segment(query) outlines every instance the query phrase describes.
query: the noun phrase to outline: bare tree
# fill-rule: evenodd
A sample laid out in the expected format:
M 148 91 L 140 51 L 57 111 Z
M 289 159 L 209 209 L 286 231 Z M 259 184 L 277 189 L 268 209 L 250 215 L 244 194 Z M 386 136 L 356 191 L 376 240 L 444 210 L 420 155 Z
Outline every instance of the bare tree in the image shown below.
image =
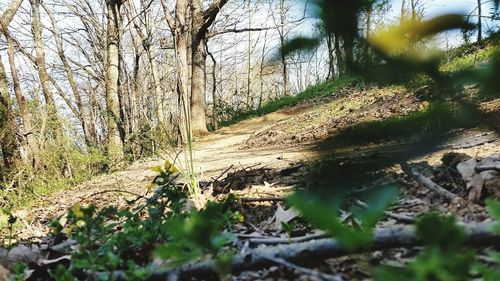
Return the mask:
M 13 110 L 12 103 L 10 96 L 10 92 L 8 88 L 8 82 L 5 69 L 0 55 L 0 141 L 4 167 L 8 171 L 15 167 L 16 163 L 20 157 L 18 143 L 16 137 L 18 133 Z M 3 30 L 6 30 L 13 18 L 22 3 L 22 0 L 13 0 L 1 16 L 0 21 Z M 4 173 L 0 167 L 0 178 L 4 178 Z
M 477 28 L 478 32 L 477 37 L 477 43 L 480 44 L 481 44 L 482 40 L 482 2 L 481 0 L 477 0 L 478 17 L 477 24 Z
M 179 124 L 181 124 L 180 134 L 182 141 L 186 141 L 187 137 L 185 132 L 196 135 L 204 134 L 207 130 L 206 122 L 205 101 L 206 75 L 206 55 L 205 44 L 209 28 L 213 23 L 222 7 L 227 3 L 227 0 L 215 0 L 204 10 L 201 0 L 176 0 L 175 15 L 171 14 L 166 2 L 162 0 L 165 18 L 174 36 L 176 56 L 177 78 L 177 89 L 180 106 L 184 108 L 180 117 Z M 188 62 L 191 57 L 191 66 Z M 192 76 L 189 78 L 190 71 Z
M 106 93 L 106 106 L 107 128 L 108 132 L 107 139 L 107 143 L 108 159 L 111 165 L 116 165 L 124 160 L 124 156 L 123 145 L 125 134 L 122 117 L 120 113 L 119 82 L 120 84 L 120 31 L 122 19 L 120 13 L 120 9 L 123 3 L 122 0 L 108 0 L 106 4 L 107 30 L 106 65 L 105 63 L 106 75 L 105 81 Z
M 62 38 L 61 34 L 57 26 L 57 21 L 54 15 L 48 7 L 42 2 L 42 6 L 46 12 L 52 24 L 52 28 L 51 30 L 54 36 L 54 39 L 57 50 L 57 53 L 63 65 L 67 80 L 70 87 L 72 91 L 76 104 L 76 109 L 75 111 L 76 115 L 80 121 L 84 135 L 85 140 L 87 145 L 91 147 L 96 146 L 96 136 L 94 131 L 90 129 L 89 122 L 89 114 L 86 107 L 83 104 L 81 94 L 76 82 L 74 73 L 65 54 Z
M 62 137 L 62 131 L 59 117 L 58 116 L 57 108 L 55 104 L 54 95 L 51 89 L 51 79 L 47 70 L 45 58 L 45 50 L 42 37 L 42 25 L 40 17 L 40 0 L 30 0 L 31 6 L 31 19 L 32 31 L 35 47 L 35 52 L 36 54 L 35 61 L 42 90 L 45 100 L 49 126 L 55 139 Z

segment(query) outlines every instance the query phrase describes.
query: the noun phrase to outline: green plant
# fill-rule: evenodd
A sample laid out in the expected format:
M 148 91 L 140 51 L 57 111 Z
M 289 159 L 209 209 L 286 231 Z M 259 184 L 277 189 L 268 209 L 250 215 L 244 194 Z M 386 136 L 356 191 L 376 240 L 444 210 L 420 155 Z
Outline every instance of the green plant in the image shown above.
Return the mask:
M 356 206 L 348 204 L 349 198 L 349 194 L 347 190 L 343 191 L 338 190 L 329 196 L 323 191 L 319 193 L 309 192 L 303 192 L 295 193 L 287 199 L 308 221 L 317 227 L 324 230 L 333 237 L 334 237 L 348 249 L 354 250 L 367 247 L 372 237 L 372 230 L 383 215 L 384 212 L 393 201 L 397 194 L 397 189 L 390 185 L 381 187 L 371 193 L 367 202 L 371 207 L 367 209 L 360 208 Z M 350 225 L 343 222 L 340 217 L 340 212 L 344 207 L 352 214 L 349 221 Z
M 209 255 L 221 257 L 221 268 L 227 258 L 227 253 L 220 255 L 221 249 L 232 237 L 222 231 L 227 227 L 238 217 L 238 213 L 234 213 L 229 209 L 233 201 L 232 197 L 220 203 L 210 202 L 202 209 L 187 209 L 187 193 L 181 186 L 174 184 L 176 168 L 168 162 L 166 166 L 153 168 L 160 174 L 154 179 L 151 189 L 155 189 L 153 195 L 142 204 L 136 205 L 123 209 L 109 207 L 99 210 L 92 206 L 84 207 L 77 203 L 69 210 L 68 217 L 71 226 L 61 226 L 58 221 L 54 221 L 51 226 L 54 232 L 70 235 L 79 245 L 78 250 L 71 254 L 72 263 L 68 269 L 59 267 L 50 274 L 57 280 L 71 280 L 75 276 L 93 276 L 103 280 L 113 280 L 113 271 L 121 271 L 127 280 L 144 280 L 157 268 L 151 263 L 153 254 L 166 260 L 168 264 L 177 266 L 196 259 Z M 130 203 L 137 201 L 133 199 Z
M 474 251 L 462 249 L 462 245 L 465 239 L 463 229 L 457 226 L 453 217 L 445 217 L 434 214 L 429 214 L 422 217 L 417 224 L 417 234 L 422 240 L 426 246 L 414 261 L 403 268 L 399 267 L 382 266 L 375 271 L 376 280 L 409 280 L 422 281 L 429 280 L 450 281 L 469 280 L 469 270 L 474 261 Z

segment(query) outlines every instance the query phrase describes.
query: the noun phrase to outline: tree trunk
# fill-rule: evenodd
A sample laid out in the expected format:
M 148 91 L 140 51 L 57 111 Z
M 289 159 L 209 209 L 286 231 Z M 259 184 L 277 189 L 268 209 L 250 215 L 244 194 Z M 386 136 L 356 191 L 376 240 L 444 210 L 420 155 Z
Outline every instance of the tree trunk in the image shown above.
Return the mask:
M 252 32 L 250 30 L 252 22 L 251 4 L 251 0 L 248 0 L 248 23 L 248 27 L 249 31 L 247 32 L 248 37 L 247 54 L 247 92 L 246 101 L 248 109 L 253 109 L 253 99 L 251 91 L 251 63 L 252 45 L 251 36 Z
M 289 88 L 288 67 L 286 58 L 285 54 L 281 51 L 281 58 L 280 56 L 282 66 L 283 84 L 283 95 L 285 96 L 289 96 Z M 280 29 L 279 27 L 280 45 L 282 49 L 286 41 L 285 40 L 284 28 L 285 20 L 285 12 L 286 14 L 285 7 L 285 0 L 280 0 Z
M 329 67 L 328 72 L 327 79 L 330 79 L 335 76 L 335 56 L 334 51 L 335 53 L 334 42 L 334 38 L 333 33 L 329 32 L 326 34 L 326 38 L 328 57 L 328 63 Z
M 481 44 L 482 40 L 482 2 L 481 0 L 477 0 L 477 6 L 478 4 L 477 10 L 478 8 L 478 13 L 477 30 L 478 28 L 477 43 L 480 44 Z
M 46 68 L 45 59 L 45 52 L 42 37 L 42 29 L 40 17 L 40 0 L 31 0 L 32 22 L 32 32 L 35 44 L 36 60 L 36 64 L 39 78 L 47 109 L 48 121 L 48 126 L 55 139 L 62 137 L 63 133 L 54 100 L 54 96 L 50 87 L 51 80 Z
M 166 126 L 167 121 L 165 109 L 165 104 L 163 100 L 163 94 L 161 88 L 159 71 L 158 70 L 158 64 L 156 60 L 155 52 L 151 45 L 150 30 L 147 31 L 148 36 L 142 31 L 136 18 L 132 15 L 128 15 L 132 21 L 135 29 L 140 40 L 143 48 L 147 56 L 151 69 L 151 73 L 153 81 L 154 91 L 154 95 L 156 106 L 156 111 L 158 122 L 161 126 Z M 131 12 L 136 10 L 135 9 L 132 2 L 128 1 L 127 4 Z M 146 11 L 143 12 L 146 13 Z
M 16 139 L 17 133 L 17 127 L 15 123 L 15 118 L 8 88 L 8 81 L 6 75 L 5 69 L 3 65 L 1 57 L 0 58 L 0 141 L 4 167 L 8 171 L 15 167 L 16 163 L 20 158 L 18 143 Z M 0 177 L 4 178 L 4 175 L 0 173 Z
M 31 157 L 37 161 L 38 147 L 34 133 L 32 124 L 31 117 L 26 107 L 26 101 L 21 89 L 20 82 L 16 66 L 15 59 L 15 52 L 13 39 L 10 34 L 7 27 L 3 25 L 3 33 L 7 41 L 7 50 L 8 58 L 12 79 L 15 94 L 21 120 L 24 130 L 22 133 L 25 153 L 22 156 L 23 160 L 27 160 Z
M 204 23 L 205 25 L 204 15 L 201 2 L 200 0 L 193 0 L 192 5 L 192 20 L 191 29 L 192 35 L 191 58 L 192 62 L 191 69 L 192 73 L 191 82 L 191 105 L 192 131 L 194 135 L 202 135 L 208 132 L 206 125 L 205 99 L 206 83 L 206 56 L 207 56 L 205 48 L 206 35 L 206 31 L 202 30 Z
M 335 55 L 337 63 L 337 71 L 339 75 L 344 74 L 346 73 L 346 69 L 344 57 L 342 50 L 340 46 L 340 37 L 338 34 L 334 34 L 334 43 Z
M 122 135 L 123 128 L 120 111 L 119 91 L 120 61 L 120 17 L 119 13 L 121 4 L 121 0 L 112 0 L 106 1 L 107 29 L 107 45 L 106 52 L 107 56 L 106 65 L 106 76 L 105 80 L 106 94 L 106 112 L 108 132 L 107 139 L 107 144 L 108 160 L 111 166 L 119 165 L 124 159 Z
M 406 1 L 404 0 L 402 0 L 401 4 L 400 15 L 400 23 L 401 23 L 405 20 L 406 14 Z
M 212 111 L 212 115 L 214 130 L 218 130 L 217 109 L 217 103 L 218 103 L 216 90 L 217 92 L 217 85 L 216 74 L 217 62 L 215 58 L 208 48 L 208 45 L 205 44 L 207 54 L 209 55 L 212 61 Z
M 363 64 L 365 67 L 371 63 L 371 61 L 368 42 L 370 39 L 370 35 L 372 16 L 372 7 L 369 7 L 367 11 L 366 12 L 366 26 L 365 37 L 366 41 L 363 46 L 363 57 L 362 55 L 363 60 Z
M 77 116 L 80 121 L 84 135 L 85 143 L 90 147 L 94 147 L 98 144 L 95 138 L 96 134 L 90 130 L 90 126 L 88 126 L 89 120 L 89 114 L 86 107 L 83 104 L 81 95 L 74 77 L 74 74 L 72 69 L 65 54 L 61 35 L 58 29 L 56 19 L 52 13 L 49 8 L 42 4 L 42 6 L 47 13 L 51 21 L 52 25 L 52 32 L 54 36 L 58 55 L 61 61 L 74 97 L 78 112 Z

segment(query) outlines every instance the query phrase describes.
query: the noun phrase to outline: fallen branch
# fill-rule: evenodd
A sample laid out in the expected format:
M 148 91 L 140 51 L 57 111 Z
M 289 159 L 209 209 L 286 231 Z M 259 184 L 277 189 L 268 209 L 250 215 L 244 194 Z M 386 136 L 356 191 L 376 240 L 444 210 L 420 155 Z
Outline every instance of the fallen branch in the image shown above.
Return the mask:
M 246 197 L 242 198 L 241 197 L 240 201 L 245 203 L 258 202 L 279 202 L 284 201 L 284 198 L 280 197 L 261 197 L 263 198 L 257 197 Z
M 71 239 L 67 239 L 67 240 L 59 244 L 51 246 L 50 249 L 54 251 L 59 252 L 63 251 L 66 248 L 75 245 L 77 245 L 77 243 L 76 241 Z
M 414 226 L 402 226 L 375 230 L 372 242 L 370 246 L 351 251 L 342 246 L 340 242 L 334 239 L 322 239 L 305 242 L 286 245 L 282 245 L 259 248 L 234 256 L 231 262 L 231 273 L 236 274 L 244 271 L 260 269 L 274 265 L 274 262 L 264 257 L 271 257 L 285 260 L 291 263 L 295 263 L 317 261 L 356 253 L 380 250 L 386 250 L 405 247 L 406 248 L 422 246 L 422 242 L 416 237 Z M 217 260 L 208 260 L 192 264 L 173 270 L 162 270 L 154 273 L 146 280 L 166 280 L 172 274 L 178 275 L 181 279 L 186 279 L 190 277 L 199 277 L 206 280 L 209 276 L 217 276 L 214 269 L 217 264 Z M 497 223 L 481 223 L 463 225 L 466 235 L 464 246 L 481 248 L 500 244 L 500 234 L 495 234 L 491 229 Z M 125 275 L 122 271 L 112 273 L 116 280 L 125 280 Z
M 404 172 L 411 176 L 421 184 L 425 187 L 434 192 L 449 200 L 449 201 L 453 201 L 460 197 L 437 184 L 430 179 L 412 169 L 410 165 L 402 163 L 401 166 Z
M 290 268 L 308 275 L 311 276 L 324 280 L 331 281 L 343 281 L 346 280 L 339 276 L 335 276 L 327 274 L 317 271 L 291 263 L 284 259 L 270 256 L 260 256 L 262 257 L 276 263 Z
M 329 236 L 325 233 L 317 233 L 315 234 L 311 234 L 299 237 L 284 238 L 272 237 L 249 237 L 248 241 L 253 244 L 263 244 L 267 245 L 286 244 L 290 244 L 304 242 L 319 239 L 326 238 Z
M 500 163 L 496 162 L 490 165 L 483 165 L 475 167 L 475 171 L 479 173 L 485 171 L 493 170 L 496 171 L 500 171 Z

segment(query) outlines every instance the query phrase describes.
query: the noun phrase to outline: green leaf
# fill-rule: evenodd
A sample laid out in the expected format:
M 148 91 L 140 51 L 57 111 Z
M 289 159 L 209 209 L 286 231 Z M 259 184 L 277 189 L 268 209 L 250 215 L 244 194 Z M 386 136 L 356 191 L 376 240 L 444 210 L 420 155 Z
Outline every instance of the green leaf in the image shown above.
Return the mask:
M 315 226 L 328 232 L 329 234 L 338 239 L 341 244 L 350 250 L 358 249 L 367 246 L 370 241 L 371 236 L 370 233 L 364 232 L 359 232 L 344 224 L 340 220 L 338 214 L 338 205 L 329 205 L 318 198 L 314 198 L 310 194 L 304 193 L 295 193 L 286 200 L 292 205 L 307 219 Z
M 445 251 L 447 251 L 458 248 L 463 242 L 465 238 L 465 234 L 463 229 L 457 225 L 453 217 L 446 217 L 433 213 L 424 215 L 417 223 L 417 234 L 423 241 L 427 245 L 439 248 Z
M 488 210 L 492 216 L 493 216 L 497 223 L 496 224 L 493 229 L 494 232 L 500 234 L 500 201 L 488 200 L 487 199 L 486 203 Z

